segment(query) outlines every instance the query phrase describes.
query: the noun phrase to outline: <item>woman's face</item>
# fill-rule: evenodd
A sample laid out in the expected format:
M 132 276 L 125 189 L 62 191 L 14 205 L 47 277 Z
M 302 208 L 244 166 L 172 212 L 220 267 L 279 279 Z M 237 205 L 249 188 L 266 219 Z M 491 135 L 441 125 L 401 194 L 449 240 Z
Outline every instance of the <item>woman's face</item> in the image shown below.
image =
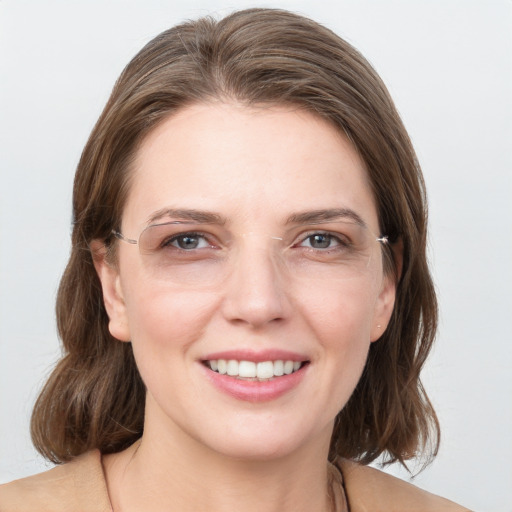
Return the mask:
M 347 139 L 318 117 L 290 107 L 250 108 L 234 104 L 200 104 L 184 109 L 161 124 L 148 136 L 137 154 L 130 193 L 124 210 L 121 231 L 126 238 L 136 239 L 149 224 L 168 224 L 164 227 L 148 228 L 140 239 L 140 246 L 119 241 L 115 270 L 104 261 L 98 263 L 112 335 L 121 340 L 131 341 L 139 370 L 147 388 L 145 433 L 170 434 L 182 444 L 187 443 L 230 456 L 263 459 L 279 457 L 307 447 L 327 449 L 335 416 L 348 400 L 363 370 L 370 343 L 380 337 L 388 322 L 394 302 L 394 283 L 384 275 L 378 236 L 378 218 L 363 163 Z

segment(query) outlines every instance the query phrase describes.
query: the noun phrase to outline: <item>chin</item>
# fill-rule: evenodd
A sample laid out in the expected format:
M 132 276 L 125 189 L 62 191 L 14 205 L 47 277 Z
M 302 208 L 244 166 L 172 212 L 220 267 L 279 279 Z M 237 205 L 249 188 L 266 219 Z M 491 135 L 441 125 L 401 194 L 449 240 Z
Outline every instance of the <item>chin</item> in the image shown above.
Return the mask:
M 267 462 L 274 461 L 286 458 L 292 455 L 299 450 L 299 446 L 294 446 L 287 442 L 264 442 L 260 441 L 259 443 L 254 443 L 249 446 L 243 443 L 234 443 L 229 446 L 223 447 L 219 450 L 224 456 L 241 461 L 252 462 Z
M 230 432 L 227 436 L 225 430 L 210 445 L 216 452 L 230 458 L 250 462 L 267 462 L 287 458 L 304 451 L 313 450 L 317 453 L 323 449 L 327 455 L 332 429 L 331 423 L 326 429 L 315 435 L 308 432 L 295 432 L 289 428 L 282 428 L 269 426 L 247 430 L 240 432 Z

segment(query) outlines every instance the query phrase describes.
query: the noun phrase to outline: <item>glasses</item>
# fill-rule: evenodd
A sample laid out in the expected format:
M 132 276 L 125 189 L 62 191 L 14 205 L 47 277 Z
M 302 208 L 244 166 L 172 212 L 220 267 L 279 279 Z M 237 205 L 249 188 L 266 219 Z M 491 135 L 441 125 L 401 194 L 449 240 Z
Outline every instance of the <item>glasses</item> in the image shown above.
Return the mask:
M 120 231 L 113 230 L 112 234 L 118 239 L 126 243 L 138 246 L 144 270 L 149 278 L 168 285 L 202 287 L 219 285 L 247 262 L 254 261 L 241 253 L 244 247 L 253 253 L 264 252 L 274 271 L 293 281 L 324 282 L 335 283 L 341 280 L 352 279 L 367 275 L 381 256 L 381 246 L 388 243 L 388 236 L 377 237 L 367 226 L 355 221 L 341 221 L 329 222 L 325 225 L 328 229 L 311 226 L 296 227 L 284 236 L 274 236 L 252 233 L 226 235 L 220 228 L 184 221 L 173 221 L 149 225 L 141 233 L 138 240 L 125 237 Z

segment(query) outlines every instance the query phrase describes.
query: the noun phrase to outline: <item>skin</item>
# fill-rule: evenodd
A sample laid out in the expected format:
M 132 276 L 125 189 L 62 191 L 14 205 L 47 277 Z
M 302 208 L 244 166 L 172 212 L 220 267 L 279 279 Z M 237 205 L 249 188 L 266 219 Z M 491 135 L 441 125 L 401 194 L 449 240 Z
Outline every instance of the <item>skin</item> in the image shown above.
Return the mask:
M 312 230 L 337 230 L 336 221 L 312 225 L 289 225 L 286 221 L 292 213 L 329 208 L 348 208 L 358 213 L 373 233 L 379 234 L 377 213 L 364 165 L 347 139 L 324 121 L 311 114 L 287 107 L 250 108 L 236 104 L 215 103 L 190 106 L 160 124 L 143 142 L 136 159 L 131 189 L 123 214 L 121 230 L 127 237 L 136 239 L 154 213 L 165 208 L 204 209 L 224 217 L 225 223 L 202 226 L 221 248 L 231 248 L 230 270 L 213 285 L 193 286 L 170 284 L 149 274 L 137 246 L 119 242 L 116 265 L 109 265 L 101 250 L 101 241 L 96 241 L 96 268 L 101 279 L 111 334 L 122 342 L 131 341 L 137 364 L 147 388 L 144 434 L 141 442 L 120 453 L 103 457 L 109 492 L 115 512 L 136 510 L 296 511 L 328 510 L 326 461 L 334 418 L 349 398 L 360 377 L 371 342 L 378 340 L 388 324 L 395 298 L 395 283 L 384 274 L 379 249 L 357 276 L 341 281 L 329 278 L 329 264 L 311 260 L 301 241 Z M 292 351 L 309 360 L 300 382 L 278 398 L 261 402 L 237 399 L 213 386 L 201 361 L 209 353 L 234 349 L 255 352 L 273 349 Z M 325 273 L 328 278 L 299 277 L 286 266 L 282 254 L 291 255 Z

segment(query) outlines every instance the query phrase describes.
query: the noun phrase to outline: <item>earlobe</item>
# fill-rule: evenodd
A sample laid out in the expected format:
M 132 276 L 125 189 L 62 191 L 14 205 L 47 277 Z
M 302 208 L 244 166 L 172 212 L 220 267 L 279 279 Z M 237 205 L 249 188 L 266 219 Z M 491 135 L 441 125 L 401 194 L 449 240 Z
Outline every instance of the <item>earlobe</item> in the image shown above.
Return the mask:
M 103 300 L 109 319 L 109 330 L 113 337 L 121 341 L 127 342 L 131 340 L 127 319 L 126 309 L 121 286 L 119 272 L 107 259 L 107 251 L 103 242 L 99 240 L 93 240 L 90 245 L 93 260 L 96 271 L 101 283 L 103 294 Z

